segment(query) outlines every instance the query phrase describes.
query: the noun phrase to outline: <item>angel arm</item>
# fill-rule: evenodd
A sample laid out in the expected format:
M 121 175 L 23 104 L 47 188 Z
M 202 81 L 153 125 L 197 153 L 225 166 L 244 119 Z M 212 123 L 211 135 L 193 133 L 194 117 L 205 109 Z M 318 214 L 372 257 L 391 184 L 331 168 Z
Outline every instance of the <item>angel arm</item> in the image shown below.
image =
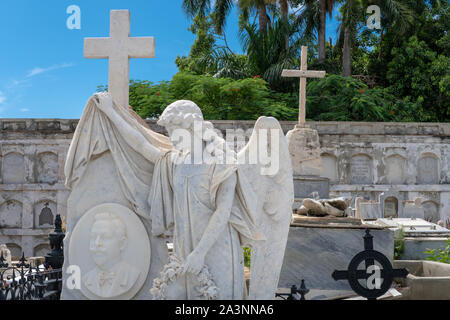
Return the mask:
M 219 187 L 217 194 L 217 206 L 215 211 L 209 221 L 207 228 L 206 228 L 200 241 L 192 253 L 188 257 L 186 261 L 184 271 L 188 271 L 195 274 L 199 272 L 204 263 L 205 256 L 221 234 L 225 228 L 229 220 L 233 202 L 235 195 L 235 190 L 237 179 L 236 174 L 234 173 L 224 181 Z
M 131 116 L 126 109 L 124 113 L 121 109 L 114 108 L 112 99 L 109 94 L 99 93 L 96 96 L 97 107 L 105 113 L 123 138 L 127 140 L 130 146 L 144 157 L 153 163 L 155 163 L 163 154 L 158 148 L 153 145 L 137 130 L 130 125 L 130 119 L 126 120 L 126 116 L 131 117 Z

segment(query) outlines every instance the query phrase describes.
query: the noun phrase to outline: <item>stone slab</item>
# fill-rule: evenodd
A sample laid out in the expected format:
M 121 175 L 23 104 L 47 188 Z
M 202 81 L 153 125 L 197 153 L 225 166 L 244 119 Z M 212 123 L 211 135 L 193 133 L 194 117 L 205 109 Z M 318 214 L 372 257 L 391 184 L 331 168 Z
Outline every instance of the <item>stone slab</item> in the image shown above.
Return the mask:
M 329 199 L 329 179 L 321 177 L 309 176 L 294 176 L 294 194 L 295 198 L 308 198 L 312 197 L 312 192 L 318 192 L 321 199 Z
M 376 219 L 383 218 L 380 205 L 378 202 L 368 202 L 364 203 L 364 202 L 360 204 L 360 218 L 364 220 L 372 220 Z
M 343 227 L 335 227 L 330 223 L 325 227 L 312 227 L 297 225 L 290 228 L 283 264 L 278 287 L 281 288 L 289 288 L 294 284 L 299 286 L 301 279 L 305 279 L 308 289 L 329 290 L 351 290 L 347 281 L 335 281 L 331 276 L 334 270 L 347 270 L 350 260 L 358 253 L 364 249 L 363 240 L 366 226 L 349 224 L 347 228 Z M 378 229 L 371 229 L 371 234 L 373 235 L 374 249 L 381 252 L 393 262 L 394 244 L 394 232 L 388 229 Z M 333 222 L 338 226 L 339 222 Z

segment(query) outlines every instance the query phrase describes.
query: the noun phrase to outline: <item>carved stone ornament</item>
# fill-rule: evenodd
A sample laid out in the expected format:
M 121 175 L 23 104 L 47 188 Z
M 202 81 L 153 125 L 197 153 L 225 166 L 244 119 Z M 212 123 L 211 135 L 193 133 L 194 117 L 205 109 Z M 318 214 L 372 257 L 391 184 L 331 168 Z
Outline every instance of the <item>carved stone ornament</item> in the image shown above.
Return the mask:
M 81 292 L 89 299 L 131 299 L 140 290 L 146 279 L 150 264 L 150 241 L 144 226 L 139 217 L 128 208 L 118 204 L 108 203 L 93 207 L 80 219 L 73 231 L 72 238 L 69 248 L 69 255 L 71 264 L 80 266 L 81 276 Z

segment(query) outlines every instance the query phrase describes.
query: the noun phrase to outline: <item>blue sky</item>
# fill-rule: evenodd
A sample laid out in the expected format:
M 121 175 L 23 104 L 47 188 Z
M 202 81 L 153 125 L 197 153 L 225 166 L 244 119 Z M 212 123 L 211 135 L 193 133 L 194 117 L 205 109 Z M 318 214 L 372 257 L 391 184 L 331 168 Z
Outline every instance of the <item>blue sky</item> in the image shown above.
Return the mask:
M 132 59 L 130 63 L 130 78 L 154 81 L 170 80 L 177 71 L 174 61 L 177 55 L 187 55 L 194 40 L 194 35 L 187 30 L 191 23 L 181 9 L 182 0 L 168 0 L 164 1 L 150 0 L 69 0 L 47 0 L 43 1 L 27 0 L 3 0 L 0 12 L 0 40 L 2 44 L 0 52 L 0 118 L 79 118 L 87 100 L 96 90 L 97 86 L 107 84 L 108 78 L 108 61 L 101 59 L 84 59 L 83 54 L 83 37 L 109 37 L 109 10 L 114 9 L 129 9 L 131 16 L 131 36 L 154 36 L 156 44 L 156 56 L 152 59 Z M 237 33 L 237 14 L 231 14 L 228 22 L 226 32 L 230 47 L 237 52 L 241 51 Z M 66 21 L 69 16 L 65 11 L 69 5 L 78 5 L 81 10 L 81 30 L 69 30 L 66 25 Z M 334 20 L 327 29 L 328 37 L 334 37 L 336 24 Z

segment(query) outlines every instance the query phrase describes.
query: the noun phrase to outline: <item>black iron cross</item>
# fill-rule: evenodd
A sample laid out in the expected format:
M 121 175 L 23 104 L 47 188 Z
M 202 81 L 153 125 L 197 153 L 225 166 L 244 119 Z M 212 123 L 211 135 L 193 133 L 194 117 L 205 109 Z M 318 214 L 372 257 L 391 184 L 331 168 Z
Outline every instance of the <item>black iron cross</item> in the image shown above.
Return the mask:
M 408 275 L 408 271 L 404 268 L 400 269 L 393 269 L 392 265 L 387 257 L 378 251 L 373 250 L 373 237 L 370 233 L 370 229 L 366 229 L 366 233 L 364 237 L 364 250 L 353 257 L 348 267 L 348 270 L 343 271 L 335 270 L 332 275 L 334 280 L 348 280 L 351 287 L 356 293 L 370 300 L 374 300 L 387 292 L 390 288 L 392 284 L 393 278 L 404 278 Z M 375 261 L 381 265 L 380 276 L 382 282 L 379 288 L 370 289 L 363 286 L 359 283 L 359 280 L 367 280 L 374 274 L 368 271 L 369 266 L 376 266 Z M 364 260 L 365 269 L 361 270 L 357 269 L 358 267 Z

